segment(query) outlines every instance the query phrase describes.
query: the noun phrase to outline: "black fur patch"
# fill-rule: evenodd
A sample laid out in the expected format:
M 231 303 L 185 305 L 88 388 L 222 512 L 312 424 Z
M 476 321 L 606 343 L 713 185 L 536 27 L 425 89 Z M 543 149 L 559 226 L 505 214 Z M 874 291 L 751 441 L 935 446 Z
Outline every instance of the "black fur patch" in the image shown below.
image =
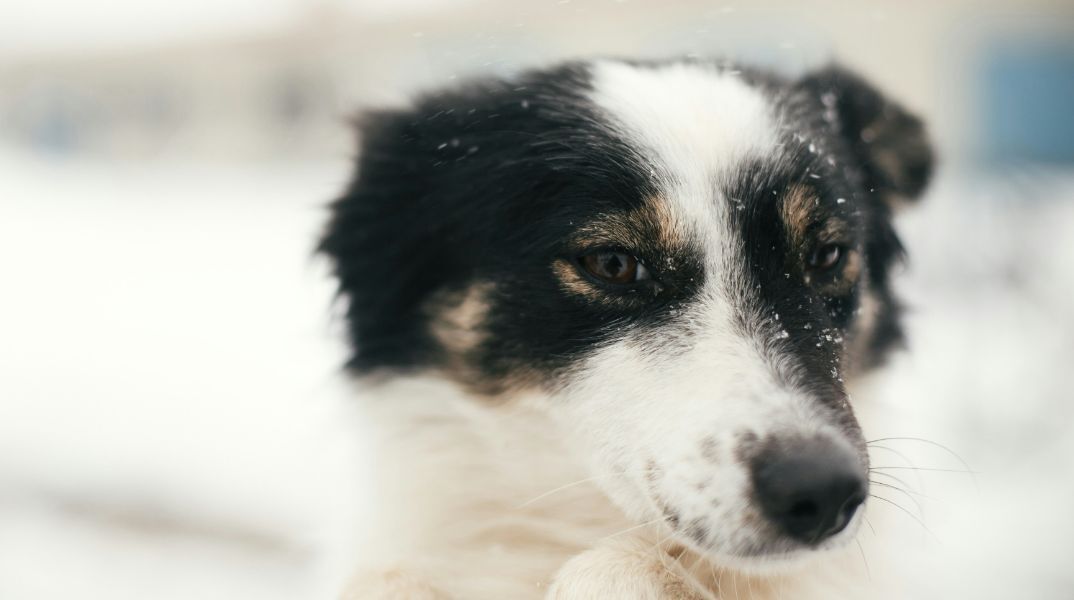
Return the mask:
M 605 318 L 564 296 L 550 267 L 575 229 L 601 212 L 635 208 L 649 191 L 644 169 L 621 142 L 605 132 L 585 97 L 589 77 L 584 64 L 569 64 L 551 70 L 528 73 L 514 81 L 491 80 L 422 97 L 410 110 L 369 113 L 360 122 L 362 141 L 356 179 L 333 208 L 333 218 L 320 248 L 334 259 L 341 290 L 349 301 L 347 313 L 354 350 L 351 366 L 361 372 L 381 367 L 408 368 L 432 365 L 444 357 L 429 332 L 427 303 L 441 290 L 461 290 L 475 280 L 496 282 L 483 327 L 489 333 L 486 344 L 474 358 L 488 377 L 506 376 L 514 364 L 524 363 L 538 369 L 561 365 L 578 349 L 606 336 Z

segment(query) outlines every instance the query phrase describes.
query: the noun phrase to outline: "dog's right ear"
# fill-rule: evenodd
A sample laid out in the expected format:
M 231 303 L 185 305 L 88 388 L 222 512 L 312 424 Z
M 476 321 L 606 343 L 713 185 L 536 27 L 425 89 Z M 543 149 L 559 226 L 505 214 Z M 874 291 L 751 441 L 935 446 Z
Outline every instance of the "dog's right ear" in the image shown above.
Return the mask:
M 831 66 L 804 76 L 797 84 L 798 88 L 820 99 L 826 110 L 834 111 L 834 119 L 827 120 L 847 142 L 857 158 L 868 188 L 880 194 L 890 205 L 918 198 L 927 186 L 933 170 L 934 156 L 923 122 L 858 76 L 838 66 Z
M 360 138 L 356 171 L 344 194 L 331 205 L 331 218 L 317 249 L 331 260 L 339 285 L 339 292 L 346 303 L 346 318 L 353 354 L 347 366 L 358 372 L 382 367 L 407 368 L 427 362 L 436 348 L 429 336 L 421 305 L 433 292 L 457 276 L 458 261 L 453 260 L 445 206 L 438 206 L 431 191 L 431 170 L 436 166 L 435 150 L 422 133 L 420 115 L 407 109 L 367 112 L 354 121 Z

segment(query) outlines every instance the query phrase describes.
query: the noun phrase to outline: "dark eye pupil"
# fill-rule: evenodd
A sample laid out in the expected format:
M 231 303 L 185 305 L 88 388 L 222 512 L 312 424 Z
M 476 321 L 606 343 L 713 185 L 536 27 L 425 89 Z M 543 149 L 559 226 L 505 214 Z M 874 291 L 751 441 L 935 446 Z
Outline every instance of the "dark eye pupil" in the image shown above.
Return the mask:
M 603 263 L 603 270 L 608 276 L 613 278 L 618 277 L 625 268 L 624 262 L 619 255 L 615 254 L 606 256 Z
M 840 260 L 842 256 L 842 249 L 839 245 L 833 244 L 829 244 L 819 248 L 814 254 L 810 261 L 810 267 L 817 269 L 829 269 L 835 266 Z
M 632 283 L 637 279 L 638 265 L 637 261 L 634 257 L 624 253 L 608 252 L 602 252 L 593 254 L 582 256 L 580 262 L 587 272 L 597 278 L 611 283 L 620 284 Z

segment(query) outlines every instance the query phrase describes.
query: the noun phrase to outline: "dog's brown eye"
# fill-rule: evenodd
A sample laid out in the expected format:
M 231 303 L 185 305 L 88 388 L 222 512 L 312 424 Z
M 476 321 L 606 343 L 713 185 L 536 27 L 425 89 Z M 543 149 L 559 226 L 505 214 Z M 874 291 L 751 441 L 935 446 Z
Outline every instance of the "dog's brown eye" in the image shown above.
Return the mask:
M 817 271 L 827 271 L 835 268 L 841 263 L 845 254 L 845 250 L 841 245 L 835 244 L 826 244 L 818 247 L 812 254 L 809 259 L 809 269 Z
M 642 264 L 633 256 L 622 252 L 606 251 L 601 251 L 579 257 L 579 263 L 590 275 L 608 283 L 619 285 L 630 284 L 648 278 L 648 272 Z

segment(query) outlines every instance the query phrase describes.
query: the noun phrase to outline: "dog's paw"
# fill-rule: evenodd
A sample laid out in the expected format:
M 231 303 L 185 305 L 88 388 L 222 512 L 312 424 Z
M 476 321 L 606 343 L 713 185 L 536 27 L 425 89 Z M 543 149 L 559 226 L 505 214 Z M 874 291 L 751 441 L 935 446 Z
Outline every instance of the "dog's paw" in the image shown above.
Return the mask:
M 697 586 L 675 560 L 649 543 L 639 540 L 628 540 L 594 548 L 571 559 L 560 569 L 546 596 L 546 600 L 715 600 L 714 596 Z
M 392 570 L 362 573 L 353 579 L 348 585 L 346 591 L 341 595 L 341 600 L 450 600 L 448 596 L 439 591 L 420 578 L 400 570 Z

